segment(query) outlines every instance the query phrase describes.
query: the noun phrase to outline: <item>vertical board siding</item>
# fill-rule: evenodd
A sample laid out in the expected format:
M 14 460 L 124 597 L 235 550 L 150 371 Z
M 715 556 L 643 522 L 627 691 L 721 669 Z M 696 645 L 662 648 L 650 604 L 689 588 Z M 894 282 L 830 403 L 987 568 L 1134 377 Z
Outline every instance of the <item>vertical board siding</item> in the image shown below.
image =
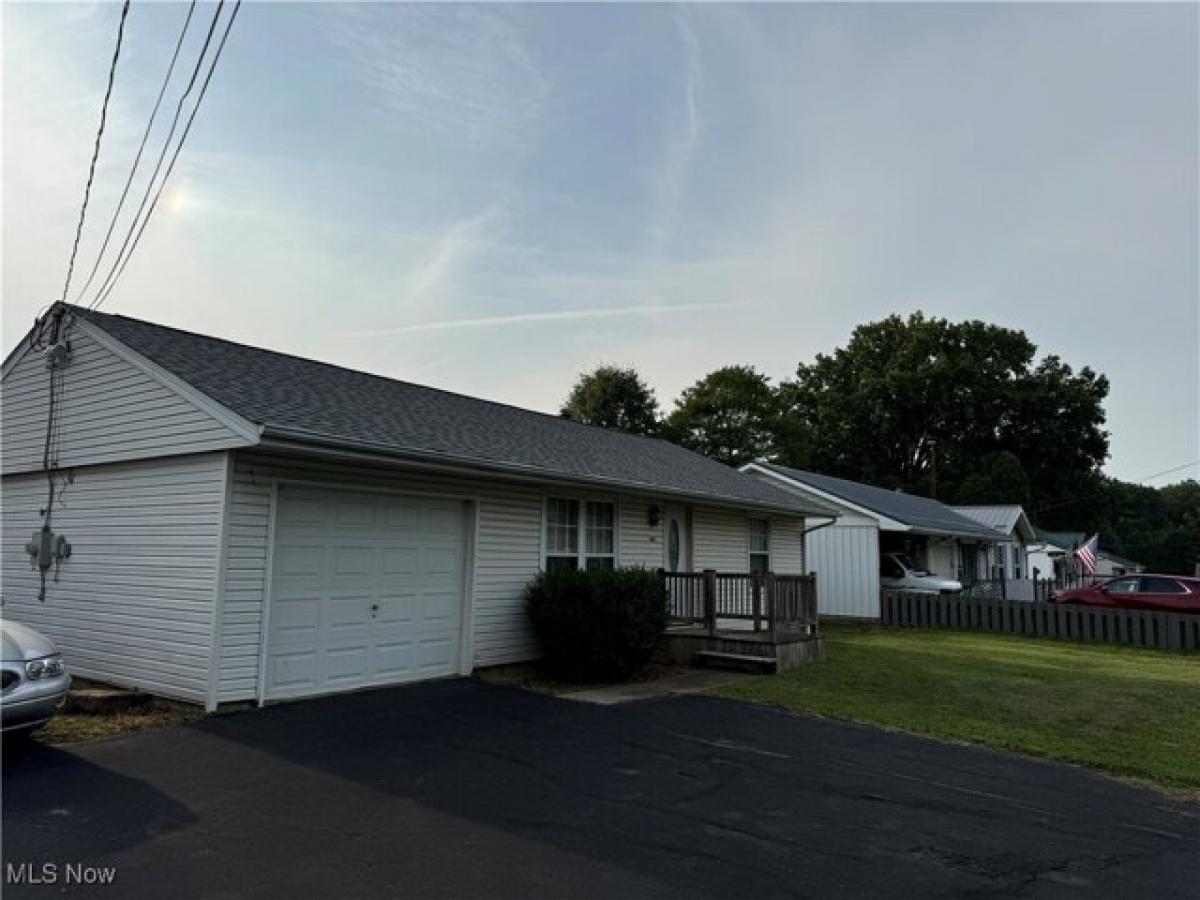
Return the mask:
M 656 569 L 664 566 L 663 529 L 661 521 L 664 504 L 641 498 L 624 497 L 620 502 L 619 547 L 619 561 L 622 566 L 639 566 L 649 569 Z M 649 524 L 650 506 L 659 506 L 660 524 L 652 529 Z
M 808 564 L 817 574 L 818 609 L 821 615 L 846 616 L 876 618 L 880 617 L 879 596 L 879 539 L 877 526 L 864 520 L 855 520 L 814 530 L 807 535 Z
M 523 590 L 540 569 L 542 493 L 539 489 L 476 479 L 406 473 L 374 467 L 304 461 L 277 455 L 240 452 L 235 457 L 231 524 L 229 536 L 218 697 L 222 703 L 256 697 L 267 568 L 272 479 L 281 479 L 354 489 L 380 489 L 402 493 L 449 495 L 478 500 L 478 527 L 475 548 L 472 637 L 474 666 L 484 666 L 536 659 L 538 651 L 524 611 Z
M 40 473 L 3 477 L 3 615 L 38 629 L 54 640 L 74 674 L 202 703 L 207 691 L 225 478 L 224 452 L 132 463 L 79 468 L 55 509 L 51 527 L 70 542 L 73 554 L 62 564 L 56 583 L 52 569 L 48 577 L 46 602 L 37 601 L 38 577 L 24 548 L 32 533 L 41 527 L 40 511 L 46 503 L 46 480 Z
M 99 343 L 78 326 L 70 332 L 71 357 L 64 371 L 59 409 L 61 415 L 60 466 L 71 467 L 208 451 L 247 444 L 243 437 Z M 42 355 L 27 351 L 13 366 L 3 379 L 2 439 L 3 471 L 6 475 L 41 469 L 48 411 L 49 374 Z

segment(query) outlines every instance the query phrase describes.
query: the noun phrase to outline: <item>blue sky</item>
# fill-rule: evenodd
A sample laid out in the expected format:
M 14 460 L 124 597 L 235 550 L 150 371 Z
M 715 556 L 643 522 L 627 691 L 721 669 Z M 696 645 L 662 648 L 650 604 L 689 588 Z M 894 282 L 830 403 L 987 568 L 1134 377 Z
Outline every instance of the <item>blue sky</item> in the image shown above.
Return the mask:
M 1200 226 L 1198 222 L 1198 23 L 1196 6 L 891 5 L 887 6 L 245 4 L 167 195 L 106 309 L 529 407 L 555 410 L 578 371 L 606 361 L 637 366 L 668 408 L 680 389 L 719 365 L 750 362 L 777 379 L 846 341 L 854 324 L 917 309 L 955 319 L 980 318 L 1025 330 L 1042 350 L 1110 376 L 1111 473 L 1131 480 L 1200 458 Z M 116 4 L 4 5 L 3 324 L 6 350 L 61 287 L 120 8 Z M 91 267 L 187 7 L 134 1 L 79 265 Z M 213 7 L 200 5 L 193 40 Z

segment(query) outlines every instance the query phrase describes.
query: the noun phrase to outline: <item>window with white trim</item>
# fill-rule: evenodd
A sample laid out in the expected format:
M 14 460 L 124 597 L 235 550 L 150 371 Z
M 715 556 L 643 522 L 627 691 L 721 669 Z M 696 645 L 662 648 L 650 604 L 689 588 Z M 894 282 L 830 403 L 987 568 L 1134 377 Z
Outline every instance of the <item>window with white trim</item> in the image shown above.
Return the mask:
M 615 568 L 615 506 L 611 503 L 560 498 L 548 498 L 546 502 L 545 570 Z
M 770 571 L 770 522 L 766 519 L 750 519 L 750 537 L 749 568 L 751 572 L 765 572 Z

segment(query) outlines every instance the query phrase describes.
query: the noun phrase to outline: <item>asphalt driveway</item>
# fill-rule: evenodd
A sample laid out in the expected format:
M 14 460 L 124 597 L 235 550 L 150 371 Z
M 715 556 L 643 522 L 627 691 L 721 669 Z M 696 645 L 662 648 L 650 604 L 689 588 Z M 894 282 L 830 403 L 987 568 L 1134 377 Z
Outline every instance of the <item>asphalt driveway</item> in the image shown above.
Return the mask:
M 675 697 L 600 708 L 464 679 L 281 706 L 67 749 L 40 748 L 3 773 L 5 897 L 66 895 L 202 897 L 554 897 L 1114 897 L 1195 898 L 1200 887 L 1200 809 L 1072 769 L 705 697 Z M 67 863 L 115 867 L 114 885 L 65 885 Z M 56 863 L 56 884 L 14 885 L 14 865 Z

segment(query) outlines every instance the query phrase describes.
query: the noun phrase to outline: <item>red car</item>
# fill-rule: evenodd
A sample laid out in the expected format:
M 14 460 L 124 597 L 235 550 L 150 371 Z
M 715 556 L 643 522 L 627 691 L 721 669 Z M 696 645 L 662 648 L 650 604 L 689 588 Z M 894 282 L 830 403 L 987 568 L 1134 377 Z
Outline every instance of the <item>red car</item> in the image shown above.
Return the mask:
M 1051 602 L 1172 612 L 1200 614 L 1200 578 L 1166 575 L 1149 575 L 1144 574 L 1118 577 L 1089 586 L 1060 590 L 1050 596 Z

